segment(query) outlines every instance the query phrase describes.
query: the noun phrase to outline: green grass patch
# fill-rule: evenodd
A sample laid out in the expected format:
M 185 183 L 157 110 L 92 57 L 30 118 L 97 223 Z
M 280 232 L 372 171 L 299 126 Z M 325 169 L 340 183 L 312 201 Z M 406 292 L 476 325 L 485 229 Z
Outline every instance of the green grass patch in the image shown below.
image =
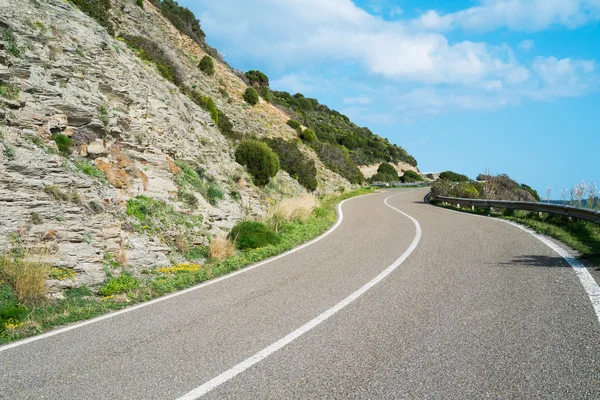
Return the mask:
M 20 88 L 16 85 L 9 83 L 0 83 L 0 96 L 11 100 L 17 100 L 19 96 L 20 90 Z
M 126 293 L 140 286 L 140 281 L 136 278 L 130 275 L 124 274 L 115 278 L 110 278 L 106 284 L 99 290 L 99 294 L 103 296 L 112 296 L 116 294 Z
M 104 173 L 88 161 L 86 160 L 79 160 L 75 162 L 76 168 L 80 171 L 87 175 L 100 180 L 104 182 L 106 181 Z

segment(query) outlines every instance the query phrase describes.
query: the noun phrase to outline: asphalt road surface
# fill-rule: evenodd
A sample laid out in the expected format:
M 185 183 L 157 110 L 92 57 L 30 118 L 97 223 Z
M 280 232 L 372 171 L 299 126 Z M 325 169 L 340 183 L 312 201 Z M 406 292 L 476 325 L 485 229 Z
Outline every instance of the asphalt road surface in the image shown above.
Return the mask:
M 428 189 L 402 189 L 351 199 L 343 204 L 343 221 L 331 234 L 300 250 L 259 267 L 190 292 L 81 327 L 10 348 L 0 348 L 0 399 L 177 399 L 185 396 L 215 399 L 600 399 L 600 324 L 585 289 L 569 264 L 531 234 L 499 221 L 456 213 L 422 203 Z

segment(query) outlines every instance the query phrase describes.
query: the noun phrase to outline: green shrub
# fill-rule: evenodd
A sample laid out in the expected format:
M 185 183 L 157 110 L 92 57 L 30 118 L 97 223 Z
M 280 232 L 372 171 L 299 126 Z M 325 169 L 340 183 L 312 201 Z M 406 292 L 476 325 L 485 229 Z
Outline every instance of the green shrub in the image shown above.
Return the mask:
M 386 162 L 382 162 L 384 163 L 381 163 L 377 170 L 378 173 L 384 174 L 390 176 L 392 179 L 389 181 L 395 181 L 395 182 L 399 181 L 399 176 L 397 170 L 390 164 Z
M 201 28 L 200 22 L 189 9 L 178 5 L 177 1 L 171 0 L 151 0 L 153 4 L 157 6 L 165 17 L 179 30 L 201 45 L 206 47 L 205 38 L 205 34 Z
M 15 57 L 21 57 L 21 51 L 16 41 L 16 38 L 13 33 L 9 28 L 0 28 L 0 35 L 4 41 L 5 47 L 6 52 L 10 54 Z
M 20 91 L 19 87 L 13 84 L 7 83 L 0 83 L 0 96 L 11 100 L 17 100 L 19 96 Z
M 112 278 L 99 290 L 99 294 L 103 296 L 111 296 L 116 294 L 125 293 L 134 289 L 140 286 L 140 282 L 138 279 L 126 274 L 123 274 L 117 278 Z
M 265 143 L 254 140 L 244 140 L 237 148 L 235 154 L 236 161 L 240 164 L 246 166 L 249 173 L 253 176 L 253 180 L 256 185 L 264 185 L 268 183 L 270 179 L 275 176 L 280 167 L 280 161 L 276 153 Z
M 210 56 L 206 55 L 201 60 L 199 64 L 199 69 L 209 76 L 213 76 L 215 72 L 214 64 L 213 60 Z
M 249 221 L 245 221 L 236 224 L 230 233 L 228 237 L 234 241 L 238 249 L 253 249 L 263 247 L 269 245 L 275 245 L 279 244 L 281 240 L 278 235 L 264 224 L 259 222 Z
M 144 7 L 144 0 L 136 0 L 136 5 L 141 8 L 143 9 Z
M 229 138 L 231 139 L 235 139 L 237 135 L 235 133 L 233 129 L 233 125 L 227 116 L 222 111 L 218 110 L 218 122 L 217 124 L 221 132 L 224 136 Z
M 435 177 L 434 176 L 432 173 L 430 173 L 426 175 L 426 179 L 427 178 L 431 180 L 434 180 Z
M 370 178 L 371 183 L 372 182 L 398 182 L 398 178 L 396 176 L 380 172 L 378 172 Z
M 207 111 L 208 111 L 214 123 L 218 125 L 219 121 L 219 112 L 212 98 L 203 95 L 202 100 L 203 100 L 202 107 Z
M 273 96 L 269 88 L 264 86 L 260 86 L 262 87 L 259 87 L 259 92 L 260 96 L 267 102 L 271 104 L 273 100 Z
M 269 85 L 269 80 L 267 76 L 263 72 L 256 70 L 251 70 L 247 72 L 246 71 L 245 75 L 249 82 L 252 86 L 264 87 L 268 87 Z
M 424 181 L 423 177 L 421 175 L 414 171 L 410 170 L 406 171 L 405 171 L 403 176 L 401 177 L 401 181 L 404 183 L 420 182 Z
M 470 179 L 465 175 L 460 174 L 450 171 L 445 171 L 440 174 L 439 179 L 454 182 L 468 182 Z
M 107 32 L 112 36 L 114 36 L 114 29 L 113 25 L 110 20 L 110 16 L 109 11 L 111 7 L 111 0 L 70 0 L 75 5 L 82 11 L 95 20 L 102 26 L 106 28 Z
M 126 34 L 121 36 L 127 45 L 134 50 L 141 59 L 155 64 L 160 74 L 166 79 L 178 86 L 183 84 L 184 76 L 183 70 L 176 59 L 171 55 L 170 51 L 148 38 L 140 36 L 135 36 Z
M 285 141 L 281 139 L 274 139 L 267 142 L 270 148 L 273 149 L 279 158 L 281 168 L 308 190 L 313 192 L 317 187 L 318 183 L 316 178 L 317 172 L 315 162 L 302 153 L 298 147 L 298 141 Z
M 214 184 L 210 184 L 207 189 L 207 195 L 206 195 L 208 202 L 212 205 L 216 205 L 218 201 L 224 199 L 224 193 L 219 187 Z
M 197 209 L 198 207 L 198 200 L 196 196 L 192 193 L 184 190 L 180 188 L 178 192 L 178 198 L 186 204 L 192 209 Z
M 347 149 L 341 146 L 328 143 L 314 142 L 311 145 L 323 163 L 331 170 L 339 174 L 350 182 L 356 184 L 362 184 L 364 181 L 364 176 L 360 170 L 349 156 Z
M 52 135 L 52 140 L 54 140 L 57 145 L 59 152 L 65 156 L 69 156 L 71 154 L 72 148 L 72 139 L 69 137 L 63 134 L 56 134 Z
M 309 143 L 313 142 L 317 140 L 317 137 L 314 131 L 310 129 L 306 129 L 300 133 L 299 137 L 305 142 Z
M 258 94 L 254 88 L 250 87 L 248 87 L 245 91 L 243 97 L 243 98 L 247 103 L 251 105 L 255 105 L 259 102 L 259 98 Z
M 12 160 L 16 157 L 16 151 L 14 147 L 9 144 L 5 143 L 4 144 L 4 155 L 7 159 Z
M 303 132 L 302 131 L 300 123 L 292 119 L 290 119 L 287 121 L 287 125 L 291 127 L 293 129 L 299 132 Z

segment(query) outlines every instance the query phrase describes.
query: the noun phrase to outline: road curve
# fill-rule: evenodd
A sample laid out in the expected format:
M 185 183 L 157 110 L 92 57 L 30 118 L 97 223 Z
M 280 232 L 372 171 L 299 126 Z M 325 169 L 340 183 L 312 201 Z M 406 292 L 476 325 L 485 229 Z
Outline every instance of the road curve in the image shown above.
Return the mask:
M 571 266 L 527 232 L 501 222 L 451 212 L 422 203 L 426 190 L 399 190 L 351 199 L 343 205 L 344 221 L 330 235 L 301 250 L 250 271 L 182 295 L 47 338 L 0 351 L 0 399 L 178 399 L 286 337 L 364 287 L 414 247 L 402 264 L 344 307 L 273 353 L 210 390 L 203 398 L 217 399 L 352 398 L 521 398 L 600 399 L 600 325 L 588 297 Z M 418 225 L 423 232 L 415 249 Z M 416 219 L 417 224 L 397 209 Z

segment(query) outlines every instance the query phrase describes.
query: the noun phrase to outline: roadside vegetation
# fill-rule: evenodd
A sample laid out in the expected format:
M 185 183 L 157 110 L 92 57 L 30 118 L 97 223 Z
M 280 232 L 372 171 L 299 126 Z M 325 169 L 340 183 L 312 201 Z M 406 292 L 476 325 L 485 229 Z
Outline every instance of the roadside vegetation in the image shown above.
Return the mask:
M 236 225 L 228 237 L 218 236 L 211 240 L 210 245 L 198 252 L 204 256 L 202 261 L 181 263 L 148 271 L 137 275 L 121 266 L 114 255 L 105 254 L 107 278 L 103 286 L 92 288 L 84 286 L 64 291 L 64 299 L 48 300 L 46 293 L 45 279 L 52 269 L 42 261 L 28 256 L 26 251 L 17 246 L 8 254 L 0 256 L 0 344 L 6 343 L 43 332 L 58 326 L 91 318 L 201 283 L 289 250 L 325 232 L 336 220 L 337 204 L 345 199 L 373 192 L 368 187 L 356 191 L 324 196 L 318 199 L 312 195 L 286 200 L 274 205 L 265 218 L 259 221 L 243 221 Z M 127 213 L 140 222 L 133 229 L 152 230 L 159 234 L 161 225 L 171 213 L 164 204 L 140 197 L 131 200 L 127 207 Z M 72 274 L 54 271 L 54 278 L 71 279 Z

